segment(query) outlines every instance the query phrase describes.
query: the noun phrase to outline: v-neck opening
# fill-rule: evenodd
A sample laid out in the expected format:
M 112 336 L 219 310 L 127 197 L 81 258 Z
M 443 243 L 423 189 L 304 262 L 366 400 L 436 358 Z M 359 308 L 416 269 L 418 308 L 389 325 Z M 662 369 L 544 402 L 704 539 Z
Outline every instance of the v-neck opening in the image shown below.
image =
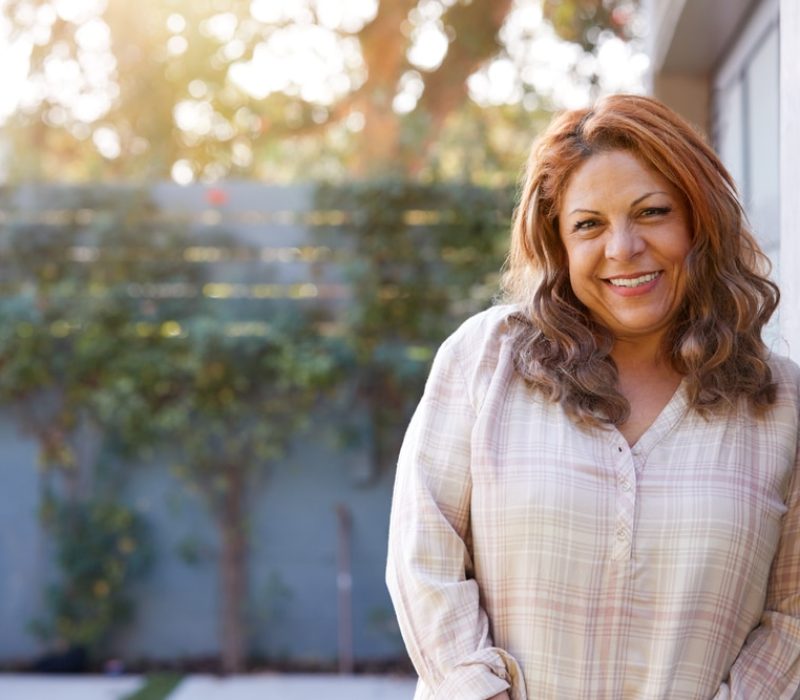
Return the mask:
M 629 449 L 644 453 L 649 451 L 669 433 L 685 413 L 688 402 L 687 393 L 686 379 L 682 378 L 673 394 L 652 422 L 633 444 L 628 443 L 621 431 L 615 426 L 613 431 L 628 445 Z

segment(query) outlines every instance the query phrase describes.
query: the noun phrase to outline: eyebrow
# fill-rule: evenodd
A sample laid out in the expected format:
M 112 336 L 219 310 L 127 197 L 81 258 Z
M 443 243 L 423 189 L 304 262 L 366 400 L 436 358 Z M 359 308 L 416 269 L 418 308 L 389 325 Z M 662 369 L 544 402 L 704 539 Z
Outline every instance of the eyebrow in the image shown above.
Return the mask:
M 657 190 L 646 193 L 635 200 L 631 203 L 631 207 L 635 206 L 647 198 L 653 195 L 657 194 L 661 194 L 669 196 L 669 192 Z M 572 215 L 576 213 L 587 213 L 596 215 L 600 215 L 599 211 L 587 209 L 578 208 L 571 211 L 568 215 Z

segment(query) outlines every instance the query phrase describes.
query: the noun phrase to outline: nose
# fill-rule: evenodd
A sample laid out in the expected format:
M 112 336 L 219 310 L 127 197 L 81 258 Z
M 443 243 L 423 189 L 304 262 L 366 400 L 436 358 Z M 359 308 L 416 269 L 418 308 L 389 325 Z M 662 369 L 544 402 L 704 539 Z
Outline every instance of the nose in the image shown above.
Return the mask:
M 627 221 L 611 224 L 607 231 L 607 238 L 605 248 L 605 252 L 606 258 L 616 260 L 629 260 L 645 250 L 645 241 L 637 232 L 632 224 Z

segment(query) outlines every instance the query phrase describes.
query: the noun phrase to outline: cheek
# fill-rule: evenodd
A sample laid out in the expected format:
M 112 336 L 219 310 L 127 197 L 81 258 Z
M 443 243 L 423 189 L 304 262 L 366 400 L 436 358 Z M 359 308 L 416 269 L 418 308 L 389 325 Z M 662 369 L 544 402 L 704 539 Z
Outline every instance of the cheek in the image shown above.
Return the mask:
M 574 287 L 578 287 L 584 285 L 593 281 L 597 262 L 597 255 L 593 246 L 588 243 L 573 245 L 566 249 L 566 263 L 570 276 L 570 280 Z

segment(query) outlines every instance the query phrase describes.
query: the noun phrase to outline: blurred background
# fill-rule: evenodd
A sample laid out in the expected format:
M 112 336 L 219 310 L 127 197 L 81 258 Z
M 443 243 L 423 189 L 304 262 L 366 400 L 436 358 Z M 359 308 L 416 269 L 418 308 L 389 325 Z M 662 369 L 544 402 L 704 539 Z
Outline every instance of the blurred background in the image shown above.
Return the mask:
M 371 670 L 409 668 L 382 577 L 395 456 L 437 346 L 465 317 L 491 305 L 505 253 L 518 178 L 532 140 L 556 110 L 584 106 L 607 92 L 655 93 L 694 123 L 719 150 L 737 180 L 757 232 L 777 267 L 798 245 L 781 243 L 779 191 L 795 181 L 779 173 L 780 33 L 787 21 L 776 0 L 563 0 L 0 0 L 0 449 L 0 667 L 70 670 L 170 667 L 235 672 L 253 668 Z M 797 313 L 784 313 L 787 332 L 772 328 L 773 342 L 797 332 Z

